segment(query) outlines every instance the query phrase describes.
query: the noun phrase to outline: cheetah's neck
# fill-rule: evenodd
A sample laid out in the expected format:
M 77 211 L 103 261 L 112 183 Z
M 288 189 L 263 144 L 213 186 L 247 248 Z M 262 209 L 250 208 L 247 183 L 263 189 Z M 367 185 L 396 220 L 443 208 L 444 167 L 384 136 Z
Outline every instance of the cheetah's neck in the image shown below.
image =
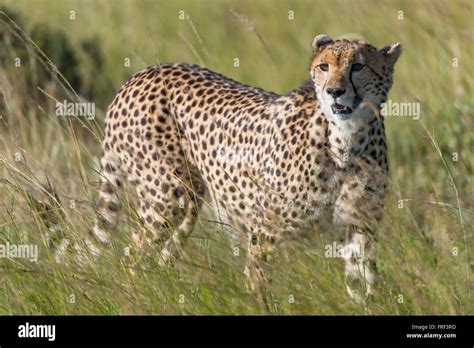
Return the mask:
M 359 125 L 355 123 L 346 128 L 346 125 L 329 120 L 327 125 L 326 136 L 327 145 L 328 145 L 330 155 L 340 168 L 344 168 L 356 157 L 360 157 L 369 154 L 374 143 L 375 129 L 379 128 L 383 128 L 383 119 L 373 112 L 369 114 L 364 115 L 365 120 Z

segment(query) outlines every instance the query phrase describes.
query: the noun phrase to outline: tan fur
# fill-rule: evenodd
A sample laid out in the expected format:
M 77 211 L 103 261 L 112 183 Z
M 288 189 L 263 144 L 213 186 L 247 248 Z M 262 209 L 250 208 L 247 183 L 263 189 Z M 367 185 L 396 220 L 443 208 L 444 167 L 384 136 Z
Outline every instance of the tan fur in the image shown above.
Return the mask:
M 160 257 L 164 263 L 172 257 L 192 230 L 207 189 L 218 211 L 224 212 L 233 228 L 248 234 L 249 257 L 248 266 L 252 277 L 260 281 L 265 278 L 260 267 L 262 259 L 266 259 L 279 241 L 300 235 L 310 223 L 317 223 L 326 215 L 332 215 L 336 225 L 347 232 L 347 249 L 359 245 L 371 259 L 359 261 L 349 257 L 346 261 L 346 273 L 350 279 L 367 278 L 370 286 L 373 278 L 368 263 L 373 261 L 374 229 L 382 214 L 382 202 L 388 168 L 383 120 L 378 113 L 392 83 L 393 66 L 400 51 L 393 46 L 380 51 L 365 43 L 331 39 L 317 36 L 313 45 L 314 55 L 310 67 L 311 81 L 285 95 L 279 95 L 241 84 L 221 75 L 194 65 L 180 64 L 162 64 L 139 72 L 126 82 L 108 108 L 101 166 L 103 173 L 98 222 L 95 230 L 101 237 L 115 225 L 119 208 L 116 190 L 124 185 L 125 179 L 135 186 L 140 202 L 140 212 L 147 228 L 136 232 L 134 239 L 140 245 L 154 241 L 162 245 Z M 341 87 L 348 91 L 341 102 L 356 105 L 356 95 L 362 99 L 360 105 L 349 119 L 343 120 L 331 112 L 331 98 L 325 91 L 328 86 Z M 360 61 L 367 66 L 359 72 L 351 72 L 351 65 Z M 328 65 L 328 72 L 322 72 L 318 66 L 322 62 Z

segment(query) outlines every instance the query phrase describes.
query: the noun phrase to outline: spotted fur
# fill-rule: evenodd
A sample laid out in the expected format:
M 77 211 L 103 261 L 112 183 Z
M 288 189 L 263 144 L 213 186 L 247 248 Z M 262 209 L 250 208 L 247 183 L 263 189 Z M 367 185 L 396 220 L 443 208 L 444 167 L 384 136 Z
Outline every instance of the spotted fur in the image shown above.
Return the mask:
M 119 91 L 107 110 L 101 167 L 103 175 L 100 193 L 99 218 L 94 230 L 98 239 L 106 244 L 119 216 L 120 205 L 116 193 L 127 181 L 135 187 L 145 228 L 135 231 L 133 238 L 140 248 L 156 241 L 162 248 L 159 256 L 164 263 L 175 255 L 184 240 L 192 231 L 206 192 L 210 195 L 216 210 L 236 230 L 245 232 L 248 237 L 248 271 L 257 282 L 265 279 L 260 265 L 280 241 L 299 236 L 327 216 L 332 216 L 336 227 L 346 232 L 346 250 L 362 249 L 363 258 L 350 253 L 345 259 L 348 280 L 364 280 L 368 292 L 373 278 L 371 269 L 374 258 L 374 228 L 382 216 L 382 200 L 385 192 L 388 167 L 384 123 L 379 111 L 392 84 L 393 67 L 400 52 L 400 45 L 396 44 L 379 50 L 366 43 L 332 39 L 320 34 L 314 39 L 310 71 L 311 78 L 300 87 L 283 96 L 242 84 L 222 75 L 195 65 L 181 64 L 163 64 L 146 69 L 132 76 Z M 327 92 L 329 87 L 345 93 L 335 98 Z M 333 113 L 333 106 L 345 112 L 354 109 L 351 114 Z

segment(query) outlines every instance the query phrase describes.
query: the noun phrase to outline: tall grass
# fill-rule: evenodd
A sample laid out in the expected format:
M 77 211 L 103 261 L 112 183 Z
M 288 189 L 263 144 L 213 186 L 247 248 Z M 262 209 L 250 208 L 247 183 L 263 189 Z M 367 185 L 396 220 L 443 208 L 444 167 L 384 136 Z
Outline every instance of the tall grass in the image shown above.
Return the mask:
M 41 247 L 38 261 L 0 259 L 0 314 L 441 314 L 472 314 L 473 185 L 474 121 L 472 27 L 473 6 L 470 1 L 209 1 L 46 1 L 3 0 L 0 4 L 21 16 L 23 33 L 12 34 L 12 23 L 2 14 L 1 31 L 9 35 L 0 54 L 0 242 L 37 244 Z M 330 231 L 314 231 L 309 239 L 285 244 L 275 255 L 272 287 L 273 297 L 270 311 L 262 310 L 255 295 L 245 289 L 245 247 L 237 240 L 229 239 L 210 212 L 203 212 L 186 248 L 186 254 L 172 267 L 159 267 L 151 256 L 136 266 L 133 274 L 122 264 L 120 256 L 129 243 L 130 231 L 139 224 L 134 201 L 126 194 L 122 197 L 125 213 L 115 248 L 105 253 L 96 264 L 83 268 L 55 262 L 46 245 L 47 226 L 28 198 L 30 194 L 44 201 L 55 201 L 43 187 L 48 180 L 59 194 L 63 214 L 57 214 L 63 233 L 80 243 L 94 219 L 102 120 L 107 104 L 128 76 L 145 66 L 174 61 L 198 63 L 245 83 L 281 93 L 296 87 L 308 77 L 311 38 L 320 32 L 336 37 L 356 32 L 378 47 L 397 42 L 402 42 L 404 51 L 396 67 L 395 82 L 389 98 L 395 101 L 421 103 L 421 118 L 393 117 L 386 119 L 391 173 L 384 220 L 378 231 L 378 258 L 379 280 L 373 299 L 366 307 L 353 303 L 346 294 L 341 259 L 325 257 L 325 246 L 334 242 Z M 77 56 L 77 68 L 83 81 L 83 87 L 94 92 L 88 97 L 75 94 L 55 69 L 61 62 L 51 60 L 40 53 L 41 46 L 28 41 L 39 24 L 63 33 Z M 54 104 L 66 98 L 96 102 L 97 120 L 55 117 Z M 100 69 L 82 42 L 97 42 L 103 59 Z M 28 48 L 20 68 L 13 65 L 20 46 Z M 294 12 L 294 20 L 289 20 L 289 10 Z M 181 10 L 187 15 L 180 20 Z

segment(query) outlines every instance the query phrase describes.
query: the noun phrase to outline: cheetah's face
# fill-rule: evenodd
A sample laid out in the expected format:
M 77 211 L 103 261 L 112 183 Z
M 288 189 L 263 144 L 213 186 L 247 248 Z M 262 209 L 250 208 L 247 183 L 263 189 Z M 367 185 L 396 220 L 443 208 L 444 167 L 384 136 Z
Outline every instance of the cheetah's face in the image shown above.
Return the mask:
M 354 42 L 346 40 L 338 40 L 334 41 L 326 35 L 317 35 L 313 42 L 314 56 L 311 63 L 311 76 L 324 113 L 339 125 L 344 125 L 344 121 L 350 120 L 350 123 L 360 124 L 364 122 L 365 118 L 373 108 L 378 108 L 386 99 L 388 91 L 392 84 L 393 68 L 401 52 L 401 45 L 397 43 L 378 50 L 366 42 Z

